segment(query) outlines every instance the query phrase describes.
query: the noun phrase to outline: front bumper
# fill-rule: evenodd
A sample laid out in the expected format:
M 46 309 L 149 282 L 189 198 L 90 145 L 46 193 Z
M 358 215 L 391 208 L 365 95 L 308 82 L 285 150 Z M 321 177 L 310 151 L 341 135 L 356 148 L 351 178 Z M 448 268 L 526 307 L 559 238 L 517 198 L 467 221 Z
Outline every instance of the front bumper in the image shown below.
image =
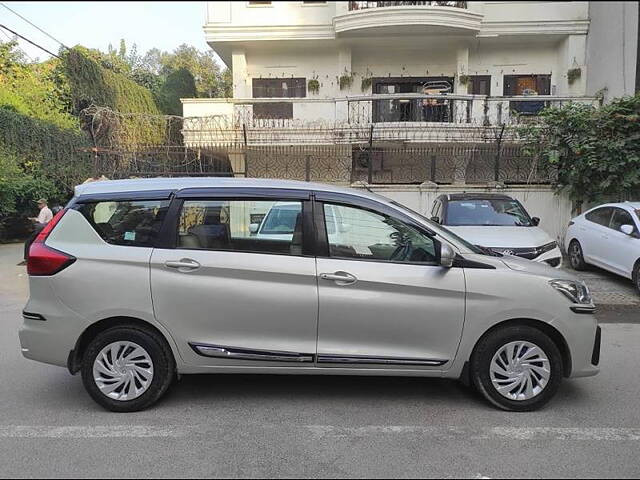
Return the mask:
M 565 317 L 556 325 L 563 335 L 570 350 L 572 366 L 570 376 L 571 378 L 586 377 L 593 376 L 599 373 L 599 369 L 601 341 L 601 331 L 594 314 L 576 313 L 570 310 Z

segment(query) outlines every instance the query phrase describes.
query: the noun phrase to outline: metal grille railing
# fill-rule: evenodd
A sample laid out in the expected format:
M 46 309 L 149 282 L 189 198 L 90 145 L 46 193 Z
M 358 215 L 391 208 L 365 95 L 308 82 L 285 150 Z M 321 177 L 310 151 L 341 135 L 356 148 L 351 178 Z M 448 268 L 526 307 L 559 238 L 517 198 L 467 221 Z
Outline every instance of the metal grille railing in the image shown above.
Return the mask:
M 460 8 L 467 8 L 467 1 L 349 1 L 349 11 L 383 7 L 410 6 L 444 6 Z

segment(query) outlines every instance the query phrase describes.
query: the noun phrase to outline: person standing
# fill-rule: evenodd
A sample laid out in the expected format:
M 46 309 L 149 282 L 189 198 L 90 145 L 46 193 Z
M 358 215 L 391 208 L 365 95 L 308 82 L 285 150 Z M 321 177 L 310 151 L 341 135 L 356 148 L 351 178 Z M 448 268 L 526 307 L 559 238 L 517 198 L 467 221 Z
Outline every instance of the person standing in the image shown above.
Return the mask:
M 29 220 L 33 221 L 35 224 L 33 233 L 29 236 L 25 242 L 24 253 L 24 261 L 19 264 L 20 265 L 26 264 L 29 252 L 29 249 L 32 243 L 40 232 L 53 218 L 53 214 L 47 204 L 47 200 L 41 198 L 36 202 L 40 211 L 37 217 L 29 217 Z

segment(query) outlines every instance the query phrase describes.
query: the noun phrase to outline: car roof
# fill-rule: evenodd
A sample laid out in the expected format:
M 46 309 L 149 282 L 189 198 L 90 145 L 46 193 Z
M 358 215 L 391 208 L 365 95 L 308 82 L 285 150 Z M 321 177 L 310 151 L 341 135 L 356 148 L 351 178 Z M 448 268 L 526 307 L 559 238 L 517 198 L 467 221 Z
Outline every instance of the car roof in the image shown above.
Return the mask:
M 595 209 L 605 207 L 618 207 L 626 209 L 635 210 L 640 210 L 640 202 L 635 202 L 625 201 L 627 202 L 608 203 L 596 206 L 589 209 L 586 213 Z
M 249 188 L 286 189 L 329 192 L 352 195 L 372 199 L 387 204 L 391 203 L 388 198 L 363 190 L 318 183 L 298 181 L 246 178 L 214 177 L 157 177 L 151 178 L 112 180 L 102 180 L 80 184 L 75 187 L 75 196 L 88 195 L 169 190 L 174 191 L 190 188 Z
M 455 193 L 441 196 L 450 201 L 463 200 L 513 200 L 513 198 L 507 195 L 502 194 L 488 193 Z

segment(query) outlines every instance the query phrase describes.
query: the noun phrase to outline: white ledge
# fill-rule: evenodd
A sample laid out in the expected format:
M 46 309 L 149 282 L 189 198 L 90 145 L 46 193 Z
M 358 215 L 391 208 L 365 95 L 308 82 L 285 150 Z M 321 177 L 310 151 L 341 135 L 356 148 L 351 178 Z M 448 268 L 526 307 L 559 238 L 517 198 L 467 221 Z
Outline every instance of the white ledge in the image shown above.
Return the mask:
M 352 11 L 348 13 L 334 17 L 334 26 L 336 34 L 352 32 L 369 28 L 389 27 L 422 26 L 440 27 L 453 32 L 464 33 L 476 33 L 480 31 L 484 15 L 461 8 L 440 6 L 394 6 L 392 7 L 382 7 Z

